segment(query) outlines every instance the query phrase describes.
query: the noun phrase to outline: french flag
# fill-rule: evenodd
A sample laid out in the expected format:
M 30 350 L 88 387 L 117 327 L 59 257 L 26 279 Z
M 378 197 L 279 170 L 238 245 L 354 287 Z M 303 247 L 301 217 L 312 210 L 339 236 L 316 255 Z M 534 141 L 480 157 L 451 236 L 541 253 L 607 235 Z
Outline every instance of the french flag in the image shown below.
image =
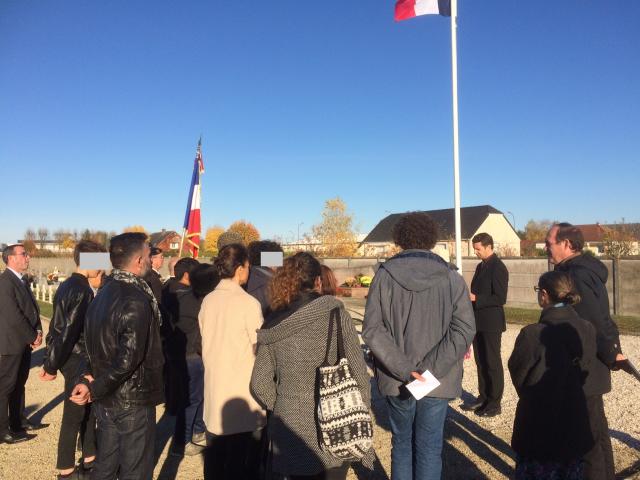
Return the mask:
M 187 249 L 193 258 L 198 258 L 200 244 L 201 226 L 201 215 L 200 211 L 201 195 L 200 175 L 204 172 L 204 165 L 201 150 L 201 138 L 198 144 L 188 201 L 184 224 L 184 239 Z
M 397 0 L 395 7 L 395 20 L 400 21 L 422 15 L 433 14 L 437 14 L 445 16 L 451 16 L 451 0 Z

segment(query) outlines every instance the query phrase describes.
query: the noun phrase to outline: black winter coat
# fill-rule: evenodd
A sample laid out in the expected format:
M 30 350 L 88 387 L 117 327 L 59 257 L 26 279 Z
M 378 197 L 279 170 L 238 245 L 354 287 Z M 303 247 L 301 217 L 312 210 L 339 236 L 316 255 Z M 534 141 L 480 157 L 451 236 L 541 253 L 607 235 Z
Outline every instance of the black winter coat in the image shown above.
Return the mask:
M 163 284 L 160 275 L 154 269 L 149 269 L 148 273 L 145 275 L 144 279 L 150 287 L 157 301 L 158 305 L 162 305 Z
M 470 292 L 476 295 L 476 299 L 473 303 L 477 332 L 504 332 L 506 328 L 505 316 L 503 307 L 507 299 L 509 273 L 503 262 L 494 254 L 485 261 L 480 262 L 477 266 L 471 284 Z
M 82 355 L 84 351 L 84 332 L 85 318 L 89 305 L 95 296 L 86 277 L 78 273 L 74 273 L 61 284 L 56 292 L 53 303 L 53 314 L 46 339 L 47 347 L 43 367 L 46 372 L 53 375 L 68 361 L 71 355 Z
M 579 458 L 591 449 L 594 443 L 590 427 L 584 388 L 586 379 L 592 374 L 593 365 L 599 363 L 596 357 L 596 332 L 592 325 L 581 318 L 571 306 L 548 307 L 542 311 L 539 323 L 524 327 L 518 336 L 508 365 L 512 381 L 519 397 L 515 418 L 512 439 L 512 448 L 521 456 L 541 461 L 567 461 Z
M 187 356 L 197 355 L 202 356 L 202 339 L 198 320 L 198 316 L 203 299 L 196 298 L 191 289 L 183 289 L 176 292 L 178 308 L 177 316 L 174 320 L 174 331 L 170 342 L 171 354 L 183 359 Z
M 163 401 L 163 367 L 164 359 L 162 351 L 159 320 L 154 316 L 150 297 L 137 286 L 108 277 L 87 311 L 85 330 L 86 350 L 91 373 L 95 379 L 89 386 L 92 398 L 107 407 L 129 408 L 133 406 L 146 406 L 157 405 Z
M 29 289 L 8 267 L 0 276 L 0 355 L 11 355 L 22 354 L 27 346 L 36 340 L 37 331 L 42 331 L 39 308 L 33 295 Z
M 554 269 L 569 273 L 572 278 L 581 297 L 581 301 L 574 306 L 577 313 L 595 327 L 597 338 L 597 355 L 600 360 L 594 368 L 593 378 L 590 382 L 588 395 L 600 395 L 611 391 L 611 377 L 610 368 L 614 365 L 616 356 L 621 351 L 618 328 L 610 315 L 609 302 L 606 286 L 608 271 L 605 265 L 598 259 L 590 255 L 581 254 L 570 258 L 559 264 Z

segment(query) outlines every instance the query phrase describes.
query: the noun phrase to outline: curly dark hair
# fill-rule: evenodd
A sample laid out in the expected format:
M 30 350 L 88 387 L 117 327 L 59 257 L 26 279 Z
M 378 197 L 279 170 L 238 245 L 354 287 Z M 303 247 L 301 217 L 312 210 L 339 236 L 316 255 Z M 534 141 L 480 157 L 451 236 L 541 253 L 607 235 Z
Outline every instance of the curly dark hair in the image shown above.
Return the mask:
M 408 212 L 402 216 L 393 228 L 393 237 L 394 243 L 403 249 L 418 249 L 431 250 L 436 244 L 439 235 L 437 225 L 429 215 L 423 212 Z
M 302 292 L 313 290 L 316 278 L 321 277 L 321 266 L 318 260 L 314 256 L 307 252 L 299 252 L 294 255 L 284 260 L 282 267 L 278 268 L 272 279 L 269 289 L 270 306 L 273 311 L 279 310 L 285 308 L 298 298 Z

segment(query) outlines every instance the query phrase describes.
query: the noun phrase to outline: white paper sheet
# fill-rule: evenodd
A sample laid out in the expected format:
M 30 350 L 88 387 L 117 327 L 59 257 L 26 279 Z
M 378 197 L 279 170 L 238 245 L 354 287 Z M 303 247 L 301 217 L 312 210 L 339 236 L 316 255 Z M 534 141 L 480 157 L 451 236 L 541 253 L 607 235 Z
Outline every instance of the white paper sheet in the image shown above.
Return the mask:
M 430 371 L 426 370 L 421 375 L 427 380 L 424 382 L 419 380 L 415 380 L 406 385 L 407 388 L 417 401 L 419 400 L 428 394 L 433 390 L 441 384 Z

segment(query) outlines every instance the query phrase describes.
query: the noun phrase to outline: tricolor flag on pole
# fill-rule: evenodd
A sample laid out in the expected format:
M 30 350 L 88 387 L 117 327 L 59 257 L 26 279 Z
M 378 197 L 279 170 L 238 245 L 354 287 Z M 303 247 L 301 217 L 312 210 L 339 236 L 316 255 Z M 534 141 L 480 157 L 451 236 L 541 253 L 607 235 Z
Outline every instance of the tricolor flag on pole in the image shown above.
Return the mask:
M 397 0 L 395 7 L 395 20 L 398 21 L 404 20 L 422 15 L 431 14 L 439 14 L 445 16 L 451 16 L 451 0 Z
M 454 196 L 456 255 L 456 263 L 459 273 L 462 274 L 462 254 L 461 231 L 459 155 L 458 114 L 457 61 L 457 0 L 397 0 L 395 7 L 395 20 L 399 21 L 421 15 L 432 14 L 438 14 L 451 17 L 451 40 L 452 62 L 452 99 L 453 121 L 453 146 L 454 168 Z
M 182 251 L 186 240 L 186 248 L 191 254 L 192 258 L 198 258 L 200 244 L 201 226 L 201 213 L 200 209 L 201 197 L 201 189 L 200 176 L 204 171 L 204 167 L 201 149 L 201 140 L 200 138 L 197 148 L 187 206 L 183 229 L 182 239 L 179 256 L 182 256 Z

